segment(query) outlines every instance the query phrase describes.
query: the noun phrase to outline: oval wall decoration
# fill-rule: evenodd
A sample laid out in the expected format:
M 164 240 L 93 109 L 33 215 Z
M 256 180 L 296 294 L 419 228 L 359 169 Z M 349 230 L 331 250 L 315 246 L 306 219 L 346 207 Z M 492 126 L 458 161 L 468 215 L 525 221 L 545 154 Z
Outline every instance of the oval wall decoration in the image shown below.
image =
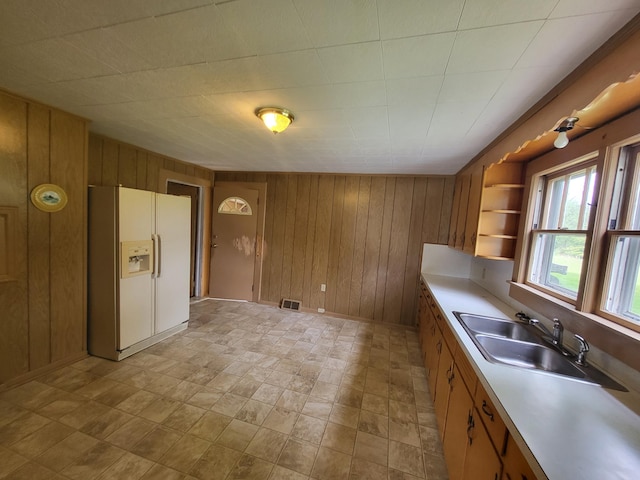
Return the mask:
M 61 210 L 66 206 L 68 199 L 65 191 L 60 186 L 53 184 L 42 184 L 35 187 L 31 192 L 30 198 L 33 204 L 39 209 L 46 212 L 56 212 Z

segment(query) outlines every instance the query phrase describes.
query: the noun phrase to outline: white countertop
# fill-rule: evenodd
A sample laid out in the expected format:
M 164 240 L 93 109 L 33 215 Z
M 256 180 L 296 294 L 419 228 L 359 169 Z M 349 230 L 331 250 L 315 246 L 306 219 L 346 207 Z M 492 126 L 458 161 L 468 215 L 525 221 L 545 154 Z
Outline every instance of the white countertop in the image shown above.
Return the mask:
M 496 298 L 471 280 L 463 278 L 429 275 L 423 273 L 423 277 L 458 340 L 512 435 L 538 476 L 552 480 L 604 480 L 615 479 L 634 480 L 640 478 L 640 416 L 628 406 L 637 402 L 637 394 L 616 392 L 565 377 L 488 362 L 483 356 L 452 312 L 457 311 L 513 319 L 516 311 Z

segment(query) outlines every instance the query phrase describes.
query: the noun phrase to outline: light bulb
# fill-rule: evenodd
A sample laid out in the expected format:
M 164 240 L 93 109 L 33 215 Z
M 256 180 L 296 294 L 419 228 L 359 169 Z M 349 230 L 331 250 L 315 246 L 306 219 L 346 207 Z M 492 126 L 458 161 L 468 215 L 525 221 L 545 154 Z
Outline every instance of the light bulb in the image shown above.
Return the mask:
M 559 131 L 558 135 L 554 142 L 554 146 L 557 148 L 563 148 L 567 146 L 569 142 L 566 131 L 562 130 L 563 131 Z

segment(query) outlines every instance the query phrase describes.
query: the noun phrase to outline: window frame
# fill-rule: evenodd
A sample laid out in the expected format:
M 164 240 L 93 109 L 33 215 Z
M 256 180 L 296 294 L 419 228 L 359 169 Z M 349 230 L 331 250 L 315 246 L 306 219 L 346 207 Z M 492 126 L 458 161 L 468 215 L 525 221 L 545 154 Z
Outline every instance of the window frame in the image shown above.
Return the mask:
M 617 154 L 623 146 L 640 142 L 640 107 L 571 141 L 565 149 L 555 149 L 528 161 L 527 166 L 521 218 L 515 254 L 513 275 L 509 290 L 509 296 L 546 318 L 559 318 L 569 331 L 582 335 L 595 346 L 640 371 L 640 359 L 637 354 L 640 343 L 640 330 L 602 311 L 599 293 L 603 291 L 609 248 L 607 229 L 614 188 Z M 530 286 L 526 283 L 533 219 L 537 191 L 534 179 L 542 175 L 568 168 L 578 163 L 580 159 L 597 151 L 599 187 L 595 194 L 596 204 L 593 210 L 593 232 L 586 244 L 584 284 L 579 291 L 577 301 L 573 304 Z

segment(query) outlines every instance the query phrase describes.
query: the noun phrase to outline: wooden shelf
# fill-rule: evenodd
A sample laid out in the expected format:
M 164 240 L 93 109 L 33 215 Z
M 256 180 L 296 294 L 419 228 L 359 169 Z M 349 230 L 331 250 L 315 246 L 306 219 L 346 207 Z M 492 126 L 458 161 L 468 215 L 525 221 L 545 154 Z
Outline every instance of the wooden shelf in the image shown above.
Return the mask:
M 495 256 L 485 255 L 480 255 L 479 253 L 478 257 L 494 260 L 502 260 L 511 261 L 515 259 L 512 257 Z
M 508 189 L 522 189 L 524 188 L 524 184 L 517 184 L 499 183 L 495 183 L 497 184 L 485 185 L 485 188 Z
M 496 234 L 488 234 L 482 233 L 478 236 L 485 237 L 495 238 L 508 239 L 514 239 L 512 240 L 518 239 L 516 235 Z
M 490 209 L 486 210 L 482 210 L 483 213 L 489 213 L 508 214 L 521 214 L 521 210 L 500 209 Z

